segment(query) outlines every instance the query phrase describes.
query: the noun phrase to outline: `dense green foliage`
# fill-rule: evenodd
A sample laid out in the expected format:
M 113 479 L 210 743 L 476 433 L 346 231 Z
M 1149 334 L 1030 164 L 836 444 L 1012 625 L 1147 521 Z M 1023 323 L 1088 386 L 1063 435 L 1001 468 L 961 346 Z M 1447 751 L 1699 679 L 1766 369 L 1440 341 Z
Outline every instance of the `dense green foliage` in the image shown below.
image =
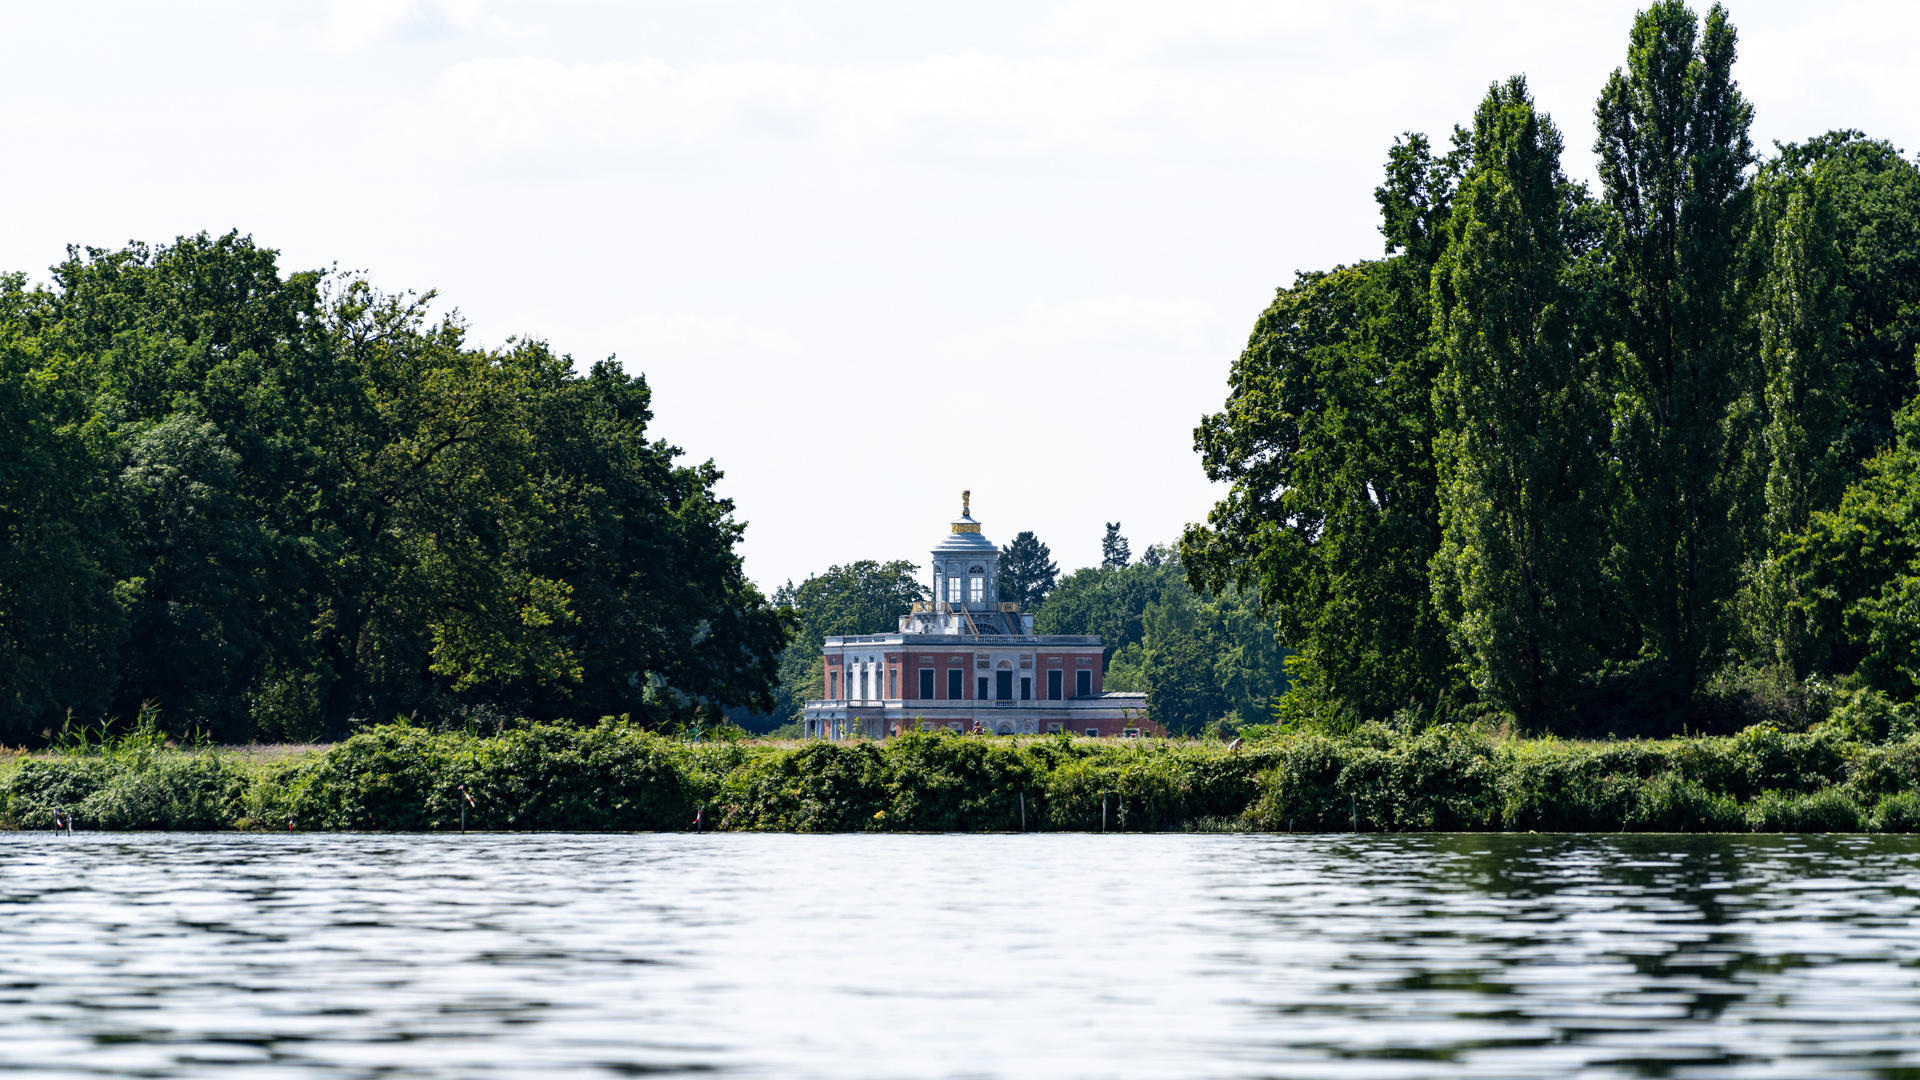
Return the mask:
M 916 579 L 916 564 L 901 559 L 883 563 L 863 559 L 810 577 L 797 586 L 790 581 L 775 591 L 772 603 L 791 614 L 795 633 L 778 662 L 779 679 L 771 709 L 735 709 L 729 714 L 735 723 L 749 731 L 767 733 L 798 722 L 805 701 L 825 698 L 822 647 L 825 637 L 897 632 L 899 618 L 909 613 L 913 603 L 927 599 L 925 589 Z
M 1890 145 L 1844 130 L 1757 157 L 1748 134 L 1754 112 L 1734 81 L 1735 31 L 1718 4 L 1701 19 L 1676 0 L 1661 0 L 1634 20 L 1625 65 L 1608 79 L 1595 108 L 1600 192 L 1566 180 L 1560 133 L 1518 77 L 1494 84 L 1444 156 L 1417 134 L 1395 142 L 1379 190 L 1386 258 L 1299 276 L 1261 315 L 1230 377 L 1226 408 L 1203 419 L 1194 436 L 1210 479 L 1231 485 L 1207 521 L 1184 534 L 1180 553 L 1195 586 L 1217 595 L 1233 584 L 1260 597 L 1292 653 L 1280 719 L 1336 731 L 1370 721 L 1417 725 L 1433 718 L 1500 718 L 1530 732 L 1663 734 L 1737 728 L 1800 706 L 1827 685 L 1914 700 L 1920 688 L 1920 564 L 1911 508 L 1920 503 L 1915 366 L 1920 339 L 1920 168 Z
M 84 828 L 446 831 L 460 827 L 461 784 L 475 795 L 467 826 L 485 830 L 650 831 L 703 829 L 826 832 L 870 831 L 1163 830 L 1912 831 L 1920 826 L 1920 737 L 1913 709 L 1864 694 L 1841 705 L 1825 724 L 1799 734 L 1760 724 L 1735 736 L 1586 744 L 1495 740 L 1477 725 L 1443 725 L 1416 732 L 1366 724 L 1346 737 L 1256 728 L 1238 750 L 1213 742 L 1087 740 L 1063 735 L 1015 741 L 918 732 L 883 742 L 811 742 L 794 749 L 766 744 L 678 741 L 625 724 L 527 726 L 488 737 L 394 725 L 370 728 L 324 752 L 254 764 L 216 751 L 169 751 L 143 739 L 17 761 L 0 778 L 0 818 L 20 828 L 48 829 L 63 810 Z
M 675 448 L 646 438 L 651 402 L 647 384 L 608 361 L 583 372 L 536 340 L 479 349 L 454 317 L 429 318 L 429 296 L 381 295 L 363 280 L 324 273 L 281 274 L 274 253 L 238 236 L 199 236 L 158 248 L 70 251 L 46 289 L 0 278 L 0 430 L 12 451 L 0 465 L 0 740 L 29 740 L 63 724 L 157 707 L 162 723 L 228 740 L 344 736 L 354 718 L 408 715 L 445 723 L 474 712 L 540 717 L 625 714 L 651 724 L 715 715 L 726 705 L 767 703 L 786 624 L 742 575 L 731 503 L 714 495 L 714 465 L 677 466 Z
M 1052 561 L 1049 547 L 1038 540 L 1032 531 L 1020 531 L 1010 545 L 1002 546 L 999 564 L 999 600 L 1021 604 L 1022 610 L 1031 611 L 1040 606 L 1056 585 L 1059 567 Z
M 1146 692 L 1150 716 L 1174 733 L 1195 733 L 1220 720 L 1234 724 L 1266 722 L 1274 699 L 1286 689 L 1285 656 L 1276 639 L 1273 624 L 1261 611 L 1256 596 L 1230 585 L 1215 593 L 1195 593 L 1175 553 L 1155 544 L 1138 562 L 1123 568 L 1086 568 L 1066 577 L 1034 616 L 1037 634 L 1097 634 L 1103 636 L 1106 690 Z

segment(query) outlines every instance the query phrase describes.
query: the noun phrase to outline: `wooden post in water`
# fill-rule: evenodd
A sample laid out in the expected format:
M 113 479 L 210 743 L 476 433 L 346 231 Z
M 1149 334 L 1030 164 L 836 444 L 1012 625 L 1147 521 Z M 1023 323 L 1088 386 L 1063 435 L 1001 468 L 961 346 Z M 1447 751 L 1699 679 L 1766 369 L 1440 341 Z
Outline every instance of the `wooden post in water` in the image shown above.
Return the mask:
M 1024 803 L 1024 790 L 1020 794 L 1020 810 L 1021 832 L 1024 833 L 1026 825 L 1026 817 Z
M 1102 801 L 1102 819 L 1101 832 L 1104 833 L 1107 827 L 1107 795 L 1103 792 Z

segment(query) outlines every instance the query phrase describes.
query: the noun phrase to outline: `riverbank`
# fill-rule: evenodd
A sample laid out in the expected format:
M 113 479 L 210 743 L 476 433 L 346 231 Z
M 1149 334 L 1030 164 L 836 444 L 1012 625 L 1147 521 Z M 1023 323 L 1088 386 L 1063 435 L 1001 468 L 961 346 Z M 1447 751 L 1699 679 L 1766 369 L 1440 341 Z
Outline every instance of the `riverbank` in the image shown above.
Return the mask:
M 879 743 L 688 743 L 624 726 L 537 725 L 486 738 L 387 724 L 328 747 L 251 753 L 138 746 L 8 758 L 0 764 L 0 821 L 13 828 L 50 829 L 57 813 L 71 812 L 81 829 L 446 831 L 460 828 L 463 784 L 472 795 L 466 827 L 478 830 L 640 831 L 757 830 L 806 832 L 1155 831 L 1433 831 L 1908 832 L 1920 830 L 1920 737 L 1880 742 L 1828 726 L 1797 734 L 1761 725 L 1734 736 L 1598 743 L 1498 739 L 1474 727 L 1446 726 L 1408 734 L 1368 726 L 1348 736 L 1276 733 L 1232 750 L 1217 743 L 1168 740 L 986 739 L 918 733 Z

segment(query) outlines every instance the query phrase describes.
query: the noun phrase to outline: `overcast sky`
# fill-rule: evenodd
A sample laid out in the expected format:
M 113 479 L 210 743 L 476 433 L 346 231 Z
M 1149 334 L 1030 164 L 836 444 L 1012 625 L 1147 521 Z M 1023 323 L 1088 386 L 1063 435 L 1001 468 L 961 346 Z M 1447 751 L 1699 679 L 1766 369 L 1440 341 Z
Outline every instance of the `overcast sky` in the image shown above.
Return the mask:
M 657 434 L 722 468 L 747 529 L 747 572 L 766 587 L 860 557 L 923 560 L 968 487 L 990 539 L 1034 529 L 1066 570 L 1098 561 L 1103 521 L 1120 520 L 1136 552 L 1202 518 L 1215 498 L 1191 450 L 1191 428 L 1224 398 L 1226 374 L 1257 314 L 1293 273 L 1379 254 L 1372 191 L 1393 137 L 1465 122 L 1490 81 L 1521 72 L 1567 135 L 1569 173 L 1592 178 L 1592 103 L 1608 72 L 1622 63 L 1635 3 L 1584 3 L 863 3 L 340 0 L 330 3 L 75 3 L 8 3 L 0 34 L 5 164 L 0 174 L 0 267 L 43 277 L 69 243 L 103 246 L 235 228 L 283 252 L 282 267 L 364 269 L 383 289 L 437 289 L 486 345 L 513 335 L 542 337 L 583 364 L 612 355 L 653 384 Z M 1920 3 L 1734 3 L 1758 146 L 1847 126 L 1920 148 Z

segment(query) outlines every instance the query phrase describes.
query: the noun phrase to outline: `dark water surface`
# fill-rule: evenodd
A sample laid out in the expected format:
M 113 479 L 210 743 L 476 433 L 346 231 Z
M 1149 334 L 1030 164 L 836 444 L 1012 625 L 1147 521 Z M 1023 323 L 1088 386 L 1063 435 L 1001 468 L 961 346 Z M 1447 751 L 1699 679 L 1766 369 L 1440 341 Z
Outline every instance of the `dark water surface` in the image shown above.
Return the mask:
M 0 834 L 0 1071 L 81 1076 L 632 1076 L 689 1072 L 791 1077 L 1187 1077 L 1920 1076 L 1920 841 L 1870 837 L 1204 836 L 201 836 Z

